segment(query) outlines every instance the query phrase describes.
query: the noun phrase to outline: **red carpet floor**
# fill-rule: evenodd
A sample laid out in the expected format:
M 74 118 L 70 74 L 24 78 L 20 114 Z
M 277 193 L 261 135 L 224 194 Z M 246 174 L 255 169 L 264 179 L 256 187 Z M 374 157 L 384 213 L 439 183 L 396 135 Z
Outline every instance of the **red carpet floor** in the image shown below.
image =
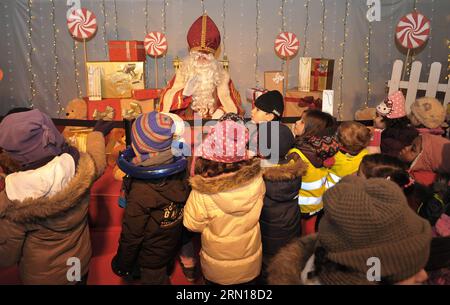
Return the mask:
M 112 176 L 112 168 L 108 168 L 105 173 L 93 186 L 91 190 L 91 194 L 89 212 L 89 222 L 93 254 L 90 264 L 88 282 L 89 285 L 119 285 L 127 283 L 113 273 L 110 266 L 110 262 L 116 252 L 120 235 L 123 210 L 117 205 L 120 190 L 121 182 L 114 180 Z M 0 269 L 0 284 L 21 284 L 17 268 L 12 266 L 12 268 Z M 193 283 L 186 280 L 178 262 L 177 262 L 173 273 L 171 276 L 171 283 L 174 285 L 188 285 Z M 201 284 L 203 280 L 199 279 L 195 284 Z

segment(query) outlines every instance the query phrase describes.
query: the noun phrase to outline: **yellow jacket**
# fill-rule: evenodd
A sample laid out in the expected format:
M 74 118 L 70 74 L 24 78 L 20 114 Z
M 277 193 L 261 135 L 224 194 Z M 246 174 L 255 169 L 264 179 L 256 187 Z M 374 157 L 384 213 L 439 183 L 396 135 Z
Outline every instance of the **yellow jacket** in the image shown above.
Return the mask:
M 184 209 L 183 225 L 191 231 L 201 232 L 201 241 L 202 245 L 200 256 L 203 275 L 209 280 L 224 285 L 244 283 L 255 279 L 260 273 L 262 261 L 262 247 L 259 220 L 265 193 L 265 186 L 262 176 L 262 172 L 259 159 L 255 159 L 252 165 L 246 166 L 235 172 L 224 174 L 211 178 L 205 178 L 199 175 L 193 176 L 190 180 L 192 190 Z
M 329 171 L 326 184 L 326 189 L 330 188 L 338 182 L 345 176 L 355 174 L 358 170 L 363 157 L 368 154 L 368 149 L 363 149 L 356 155 L 351 155 L 340 151 L 334 156 L 335 160 L 334 164 Z
M 306 173 L 302 178 L 302 183 L 298 199 L 298 203 L 300 207 L 301 213 L 306 214 L 312 215 L 320 211 L 323 207 L 322 196 L 325 191 L 325 186 L 326 178 L 328 173 L 326 168 L 322 167 L 318 168 L 314 167 L 307 157 L 297 148 L 293 148 L 287 154 L 296 153 L 307 165 L 307 169 Z

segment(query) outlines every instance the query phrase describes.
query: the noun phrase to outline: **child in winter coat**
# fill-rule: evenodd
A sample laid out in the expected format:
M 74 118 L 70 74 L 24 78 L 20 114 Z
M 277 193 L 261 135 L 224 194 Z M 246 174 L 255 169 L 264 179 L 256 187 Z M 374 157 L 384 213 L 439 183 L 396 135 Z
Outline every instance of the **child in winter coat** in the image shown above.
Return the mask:
M 420 134 L 427 133 L 438 135 L 443 135 L 445 132 L 442 127 L 448 127 L 445 122 L 446 116 L 446 111 L 442 104 L 436 98 L 430 97 L 423 97 L 416 100 L 411 106 L 411 112 L 409 116 L 411 122 L 413 126 L 417 128 L 417 129 Z
M 407 199 L 409 206 L 418 214 L 429 222 L 433 227 L 433 238 L 431 243 L 430 256 L 429 260 L 425 269 L 429 274 L 428 284 L 440 284 L 449 283 L 450 277 L 449 267 L 450 257 L 450 235 L 449 233 L 450 217 L 445 213 L 450 211 L 449 195 L 450 187 L 447 187 L 447 191 L 442 194 L 437 193 L 433 194 L 432 190 L 421 185 L 414 181 L 409 175 L 404 164 L 397 158 L 385 155 L 375 154 L 364 157 L 359 170 L 358 175 L 368 179 L 375 178 L 386 178 L 396 183 L 403 191 Z
M 92 254 L 88 224 L 88 209 L 90 188 L 96 179 L 102 174 L 106 164 L 104 135 L 112 129 L 111 123 L 99 122 L 87 138 L 87 153 L 81 153 L 67 144 L 49 117 L 37 109 L 24 112 L 14 113 L 6 116 L 0 124 L 0 146 L 3 150 L 2 158 L 8 168 L 5 183 L 5 189 L 0 192 L 0 262 L 0 268 L 18 264 L 23 284 L 67 284 L 86 283 L 90 259 Z M 79 272 L 70 272 L 70 268 L 74 266 L 73 258 L 78 258 Z M 11 169 L 20 166 L 15 170 Z
M 401 91 L 397 91 L 389 96 L 381 103 L 376 107 L 377 115 L 374 121 L 375 127 L 383 130 L 381 134 L 381 140 L 380 147 L 381 153 L 396 157 L 397 157 L 403 148 L 411 144 L 414 139 L 418 136 L 418 132 L 411 124 L 406 114 L 405 107 L 405 99 Z
M 284 158 L 294 143 L 294 138 L 290 129 L 286 126 L 280 124 L 278 128 L 278 133 L 277 137 L 279 140 L 278 151 L 280 158 L 277 164 L 265 163 L 263 174 L 266 190 L 260 221 L 263 251 L 263 262 L 260 282 L 265 283 L 267 275 L 265 271 L 270 260 L 282 247 L 286 245 L 293 239 L 301 235 L 301 217 L 300 210 L 298 206 L 298 195 L 302 181 L 302 177 L 306 171 L 306 164 L 300 159 L 289 162 Z M 266 137 L 270 137 L 270 132 Z
M 185 207 L 183 225 L 190 230 L 201 233 L 201 249 L 200 256 L 202 271 L 207 283 L 214 283 L 224 285 L 245 283 L 254 281 L 261 273 L 262 249 L 259 221 L 265 190 L 260 160 L 256 158 L 250 158 L 246 146 L 249 137 L 247 128 L 242 124 L 229 120 L 217 122 L 196 152 L 197 158 L 195 165 L 195 176 L 190 178 L 192 189 Z
M 183 156 L 174 156 L 172 146 L 175 128 L 173 119 L 169 115 L 153 111 L 139 116 L 132 125 L 131 138 L 132 146 L 118 159 L 118 165 L 128 176 L 124 182 L 126 187 L 126 205 L 118 251 L 112 262 L 112 269 L 119 276 L 128 277 L 136 266 L 140 267 L 141 280 L 142 284 L 170 284 L 168 272 L 168 267 L 173 261 L 181 244 L 183 208 L 190 191 L 188 186 L 186 169 L 187 161 Z
M 404 148 L 400 153 L 400 159 L 410 165 L 409 173 L 416 181 L 426 186 L 432 185 L 436 180 L 439 175 L 450 175 L 450 149 L 450 140 L 437 135 L 433 135 L 429 133 L 423 133 L 415 139 L 411 145 Z
M 355 176 L 347 176 L 324 194 L 324 215 L 320 223 L 318 233 L 294 241 L 279 252 L 272 261 L 269 267 L 268 284 L 339 285 L 419 284 L 427 280 L 427 274 L 424 269 L 429 258 L 431 237 L 431 228 L 429 223 L 409 209 L 404 195 L 399 187 L 394 183 L 385 179 L 375 178 L 370 180 Z M 376 257 L 381 265 L 377 271 L 379 278 L 371 277 L 370 269 Z
M 316 219 L 323 206 L 322 200 L 322 196 L 325 191 L 325 184 L 328 171 L 327 166 L 331 166 L 324 161 L 334 156 L 338 149 L 338 144 L 332 136 L 325 135 L 334 125 L 334 119 L 330 114 L 317 110 L 309 110 L 304 112 L 301 120 L 297 121 L 294 128 L 294 132 L 297 137 L 293 149 L 290 150 L 287 158 L 290 160 L 301 160 L 307 164 L 307 170 L 305 174 L 302 178 L 302 183 L 298 198 L 298 202 L 302 217 L 302 234 L 306 235 L 314 233 L 316 229 Z
M 337 139 L 340 145 L 339 150 L 334 156 L 334 163 L 329 170 L 327 178 L 326 187 L 327 189 L 332 187 L 344 177 L 344 176 L 356 174 L 363 157 L 368 154 L 368 150 L 366 148 L 370 141 L 371 135 L 370 131 L 367 127 L 360 123 L 352 121 L 344 122 L 339 125 L 337 133 Z
M 399 159 L 388 155 L 378 154 L 364 156 L 357 175 L 368 179 L 373 178 L 383 178 L 388 179 L 396 183 L 403 191 L 407 199 L 409 206 L 418 214 L 429 221 L 432 226 L 443 212 L 444 208 L 440 202 L 434 198 L 432 190 L 420 184 L 412 179 L 407 170 L 408 166 Z

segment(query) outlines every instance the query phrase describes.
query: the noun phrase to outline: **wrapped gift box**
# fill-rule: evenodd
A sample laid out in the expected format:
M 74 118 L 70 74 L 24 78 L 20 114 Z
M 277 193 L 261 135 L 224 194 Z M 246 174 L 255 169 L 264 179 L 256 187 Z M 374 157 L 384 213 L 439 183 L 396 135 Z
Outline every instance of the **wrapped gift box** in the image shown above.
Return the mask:
M 95 120 L 99 119 L 106 120 L 122 120 L 121 109 L 121 103 L 120 99 L 104 99 L 100 101 L 89 101 L 87 98 L 88 120 Z
M 261 95 L 267 92 L 268 92 L 268 90 L 259 88 L 248 88 L 246 91 L 246 100 L 252 104 L 252 109 L 254 108 L 254 104 L 257 98 Z
M 372 136 L 370 142 L 368 146 L 374 146 L 379 147 L 381 144 L 381 136 L 382 130 L 377 128 L 370 127 L 372 134 Z
M 145 85 L 144 71 L 144 62 L 87 62 L 87 67 L 88 71 L 94 67 L 98 67 L 102 70 L 101 81 L 101 92 L 103 98 L 130 98 L 132 95 L 132 90 L 140 89 L 144 89 Z
M 284 110 L 283 117 L 301 117 L 304 111 L 308 109 L 321 109 L 322 105 L 322 91 L 305 92 L 299 91 L 298 88 L 294 88 L 287 91 L 284 101 Z
M 310 91 L 311 69 L 311 64 L 312 58 L 310 57 L 300 57 L 299 59 L 298 78 L 299 82 L 298 85 L 298 89 L 299 91 L 308 92 Z
M 334 68 L 334 60 L 330 59 L 326 59 L 306 57 L 300 57 L 299 60 L 298 80 L 299 78 L 298 90 L 306 92 L 313 91 L 322 91 L 328 89 L 332 89 L 333 74 Z
M 310 91 L 322 91 L 328 89 L 332 89 L 333 74 L 334 68 L 334 60 L 330 59 L 325 59 L 313 58 L 311 61 L 311 68 Z
M 153 99 L 144 100 L 128 99 L 121 99 L 120 101 L 122 118 L 130 120 L 135 118 L 139 115 L 143 113 L 147 113 L 151 112 L 155 110 L 155 100 Z
M 146 61 L 146 54 L 143 41 L 129 41 L 117 40 L 108 41 L 109 53 L 109 59 L 114 62 L 121 61 Z
M 264 74 L 264 88 L 269 91 L 276 90 L 280 92 L 282 94 L 284 94 L 284 75 L 282 71 L 265 71 Z
M 133 89 L 132 91 L 132 95 L 133 99 L 138 100 L 143 100 L 156 99 L 160 97 L 161 89 Z
M 101 84 L 102 68 L 98 66 L 90 66 L 88 72 L 88 94 L 89 100 L 102 100 Z

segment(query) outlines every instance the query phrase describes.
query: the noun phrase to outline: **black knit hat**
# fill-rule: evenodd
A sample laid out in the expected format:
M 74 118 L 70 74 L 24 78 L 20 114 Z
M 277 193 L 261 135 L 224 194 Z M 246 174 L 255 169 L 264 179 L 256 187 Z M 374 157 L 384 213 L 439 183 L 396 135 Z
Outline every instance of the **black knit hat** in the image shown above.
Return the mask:
M 295 139 L 291 130 L 285 125 L 276 121 L 270 122 L 265 122 L 258 124 L 258 128 L 259 140 L 261 140 L 261 137 L 266 137 L 266 141 L 267 147 L 271 150 L 278 149 L 279 156 L 280 160 L 284 159 L 288 152 L 294 145 Z M 276 135 L 278 142 L 277 148 L 275 145 L 275 139 L 272 139 L 272 129 L 276 129 L 275 130 Z M 271 158 L 271 154 L 263 157 L 267 158 Z
M 280 92 L 276 90 L 272 90 L 259 96 L 256 100 L 255 102 L 255 106 L 259 109 L 264 111 L 268 113 L 271 113 L 277 116 L 278 118 L 282 117 L 284 109 L 284 102 L 283 97 Z

